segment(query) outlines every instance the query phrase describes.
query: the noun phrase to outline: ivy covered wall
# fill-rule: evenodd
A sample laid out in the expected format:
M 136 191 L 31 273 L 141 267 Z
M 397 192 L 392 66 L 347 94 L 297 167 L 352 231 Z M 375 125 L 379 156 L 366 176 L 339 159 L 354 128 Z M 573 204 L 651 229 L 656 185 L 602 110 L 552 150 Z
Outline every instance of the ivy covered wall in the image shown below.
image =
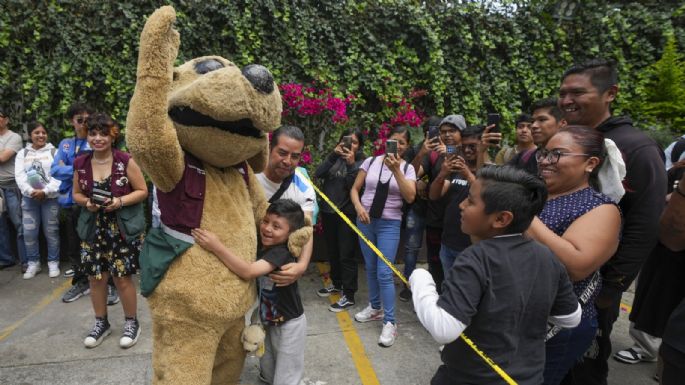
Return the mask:
M 641 99 L 636 82 L 638 72 L 659 59 L 668 33 L 674 34 L 678 47 L 685 47 L 685 6 L 679 1 L 499 1 L 319 0 L 171 0 L 178 13 L 177 28 L 182 36 L 178 64 L 197 55 L 216 54 L 229 58 L 240 66 L 258 62 L 270 68 L 278 83 L 324 81 L 340 96 L 352 94 L 356 96 L 350 111 L 351 123 L 374 131 L 382 120 L 385 107 L 416 89 L 428 91 L 418 102 L 427 114 L 463 113 L 471 124 L 481 122 L 488 111 L 500 111 L 510 126 L 514 116 L 537 98 L 555 95 L 561 73 L 573 62 L 596 56 L 615 58 L 619 64 L 621 90 L 616 108 L 620 113 L 632 101 Z M 146 17 L 163 2 L 156 1 L 8 0 L 0 1 L 0 104 L 9 109 L 15 130 L 32 118 L 43 120 L 55 135 L 71 135 L 62 117 L 65 110 L 74 100 L 84 100 L 124 122 L 128 103 L 134 87 L 138 38 Z

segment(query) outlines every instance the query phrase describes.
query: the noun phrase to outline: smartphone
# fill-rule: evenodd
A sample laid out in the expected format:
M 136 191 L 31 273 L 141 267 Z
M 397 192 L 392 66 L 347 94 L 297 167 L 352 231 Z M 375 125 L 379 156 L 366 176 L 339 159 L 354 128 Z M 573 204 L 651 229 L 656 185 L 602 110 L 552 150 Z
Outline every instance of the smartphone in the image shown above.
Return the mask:
M 386 149 L 385 153 L 388 154 L 392 154 L 390 153 L 397 155 L 398 151 L 397 144 L 397 142 L 398 141 L 389 139 L 389 140 L 386 141 Z
M 352 146 L 352 137 L 350 136 L 344 136 L 342 139 L 342 147 L 346 148 L 347 150 L 351 150 Z
M 439 126 L 430 126 L 428 132 L 428 139 L 431 140 L 435 138 L 439 137 Z
M 462 148 L 461 146 L 448 145 L 450 146 L 446 146 L 446 158 L 451 159 L 453 159 L 459 157 L 463 157 L 463 153 Z
M 500 129 L 499 124 L 501 121 L 501 117 L 499 113 L 488 113 L 487 118 L 487 122 L 486 126 L 496 125 L 488 132 L 495 133 L 500 132 Z
M 110 199 L 111 199 L 112 195 L 110 191 L 108 191 L 96 188 L 93 188 L 92 196 L 91 197 L 91 201 L 96 204 L 102 206 Z

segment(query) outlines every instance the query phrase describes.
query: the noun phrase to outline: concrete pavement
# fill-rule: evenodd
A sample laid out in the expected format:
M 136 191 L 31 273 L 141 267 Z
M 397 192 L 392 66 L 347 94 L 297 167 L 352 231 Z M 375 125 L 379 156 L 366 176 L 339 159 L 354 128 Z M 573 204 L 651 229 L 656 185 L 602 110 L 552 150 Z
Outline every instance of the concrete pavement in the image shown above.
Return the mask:
M 85 349 L 82 342 L 94 322 L 89 297 L 84 297 L 71 304 L 61 303 L 61 295 L 70 286 L 65 278 L 49 279 L 45 270 L 32 280 L 23 280 L 17 266 L 0 272 L 0 385 L 119 384 L 149 384 L 151 380 L 151 327 L 149 313 L 145 299 L 139 296 L 139 317 L 143 330 L 138 344 L 127 351 L 117 347 L 123 323 L 123 313 L 120 305 L 109 307 L 109 317 L 114 332 L 96 349 Z M 438 345 L 420 325 L 413 312 L 411 304 L 397 301 L 398 339 L 392 348 L 381 348 L 376 344 L 382 324 L 375 322 L 362 324 L 352 321 L 353 313 L 362 309 L 367 298 L 364 272 L 360 265 L 360 291 L 357 295 L 357 304 L 349 313 L 334 314 L 327 310 L 328 300 L 320 298 L 314 292 L 323 285 L 319 269 L 326 265 L 312 264 L 308 272 L 300 281 L 300 288 L 308 321 L 305 376 L 303 385 L 374 384 L 427 384 L 440 363 Z M 625 365 L 611 361 L 610 384 L 643 385 L 657 384 L 652 379 L 656 365 L 652 363 Z M 623 311 L 612 336 L 615 351 L 629 346 L 627 313 Z M 241 381 L 246 384 L 257 384 L 258 362 L 256 358 L 247 358 Z M 632 303 L 632 292 L 623 296 L 628 308 Z

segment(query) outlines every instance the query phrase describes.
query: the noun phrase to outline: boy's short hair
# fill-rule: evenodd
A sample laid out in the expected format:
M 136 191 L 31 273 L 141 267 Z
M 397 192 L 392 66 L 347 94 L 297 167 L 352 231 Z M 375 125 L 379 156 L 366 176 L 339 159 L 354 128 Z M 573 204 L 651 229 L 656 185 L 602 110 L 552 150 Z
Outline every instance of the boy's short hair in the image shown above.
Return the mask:
M 286 219 L 290 228 L 290 232 L 295 231 L 305 226 L 304 212 L 299 204 L 289 199 L 279 199 L 270 204 L 266 211 L 266 214 L 273 214 Z
M 515 120 L 515 127 L 518 127 L 519 124 L 523 122 L 532 123 L 533 120 L 531 115 L 527 113 L 522 113 L 518 115 Z
M 70 105 L 65 114 L 65 117 L 70 120 L 76 115 L 78 115 L 84 113 L 84 112 L 89 114 L 89 115 L 94 113 L 94 110 L 88 105 L 84 103 L 80 102 L 77 102 Z
M 550 98 L 546 98 L 538 100 L 533 103 L 531 107 L 531 115 L 533 115 L 537 110 L 542 109 L 546 109 L 548 113 L 554 117 L 557 122 L 561 120 L 563 116 L 562 112 L 558 105 L 558 100 L 555 96 Z
M 478 173 L 478 179 L 482 182 L 481 197 L 485 205 L 485 213 L 490 214 L 500 211 L 510 211 L 513 215 L 512 223 L 505 229 L 505 234 L 524 232 L 530 225 L 535 216 L 541 212 L 547 199 L 547 189 L 544 181 L 524 170 L 508 166 L 489 166 L 481 169 Z
M 485 127 L 484 125 L 470 125 L 472 126 L 467 126 L 467 127 L 462 133 L 462 140 L 466 138 L 473 138 L 471 137 L 479 138 L 481 137 L 484 131 Z

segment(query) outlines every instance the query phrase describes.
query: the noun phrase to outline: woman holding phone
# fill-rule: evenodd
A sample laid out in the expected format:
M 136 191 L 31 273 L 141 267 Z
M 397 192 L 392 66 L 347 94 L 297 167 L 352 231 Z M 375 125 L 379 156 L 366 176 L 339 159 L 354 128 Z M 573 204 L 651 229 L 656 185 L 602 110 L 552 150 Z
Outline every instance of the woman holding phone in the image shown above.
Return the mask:
M 416 193 L 416 175 L 413 166 L 401 159 L 411 142 L 408 127 L 398 126 L 391 131 L 391 135 L 386 144 L 386 154 L 368 158 L 362 163 L 349 195 L 357 214 L 357 225 L 366 238 L 377 246 L 387 260 L 394 263 L 399 242 L 403 203 L 413 203 Z M 355 321 L 364 322 L 383 320 L 383 326 L 378 345 L 385 347 L 392 346 L 397 335 L 397 329 L 394 313 L 395 291 L 391 269 L 360 239 L 361 249 L 364 257 L 369 291 L 369 305 L 363 310 L 355 315 Z M 364 194 L 360 197 L 361 189 L 364 188 Z
M 89 116 L 86 122 L 88 144 L 93 151 L 77 157 L 74 162 L 73 201 L 86 209 L 81 211 L 78 222 L 77 231 L 81 240 L 81 255 L 84 271 L 88 275 L 93 309 L 95 314 L 95 325 L 83 342 L 87 348 L 97 347 L 111 332 L 107 316 L 107 280 L 111 275 L 121 298 L 125 319 L 123 333 L 119 343 L 121 348 L 129 348 L 135 344 L 140 334 L 140 328 L 137 318 L 136 290 L 131 276 L 137 271 L 138 255 L 142 244 L 143 232 L 145 228 L 145 217 L 141 202 L 147 198 L 147 188 L 142 172 L 130 155 L 112 147 L 119 133 L 118 125 L 105 113 L 97 113 Z
M 316 294 L 322 297 L 327 297 L 334 293 L 342 291 L 343 294 L 338 301 L 330 306 L 329 310 L 333 312 L 339 312 L 355 305 L 355 293 L 357 289 L 357 263 L 355 259 L 356 244 L 359 239 L 354 232 L 328 204 L 324 203 L 321 206 L 321 216 L 324 228 L 332 285 L 318 290 Z M 342 134 L 334 149 L 316 169 L 315 176 L 323 185 L 322 190 L 343 213 L 349 218 L 354 218 L 355 214 L 354 207 L 350 199 L 350 192 L 364 157 L 363 152 L 363 137 L 361 131 L 356 129 L 349 129 Z

